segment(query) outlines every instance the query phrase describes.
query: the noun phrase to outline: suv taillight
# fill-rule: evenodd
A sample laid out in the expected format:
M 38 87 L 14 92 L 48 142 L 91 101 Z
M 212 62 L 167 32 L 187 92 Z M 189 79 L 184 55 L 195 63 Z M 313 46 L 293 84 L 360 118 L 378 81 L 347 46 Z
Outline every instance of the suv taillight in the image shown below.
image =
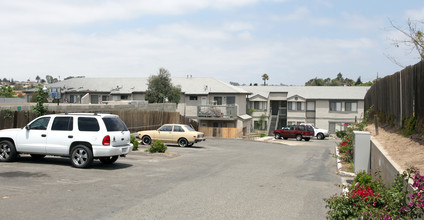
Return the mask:
M 108 135 L 104 137 L 102 143 L 102 145 L 107 146 L 111 145 L 110 144 L 110 136 Z

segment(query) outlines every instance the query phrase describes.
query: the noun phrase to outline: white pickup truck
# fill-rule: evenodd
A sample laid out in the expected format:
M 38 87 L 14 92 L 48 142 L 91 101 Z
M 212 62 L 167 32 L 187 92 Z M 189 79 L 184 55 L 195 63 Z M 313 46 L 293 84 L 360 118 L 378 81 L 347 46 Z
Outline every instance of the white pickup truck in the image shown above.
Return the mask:
M 311 124 L 305 123 L 300 124 L 303 125 L 307 125 L 311 126 L 314 130 L 314 133 L 317 139 L 322 140 L 326 138 L 324 137 L 329 137 L 329 134 L 328 130 L 324 129 L 320 129 L 315 127 Z

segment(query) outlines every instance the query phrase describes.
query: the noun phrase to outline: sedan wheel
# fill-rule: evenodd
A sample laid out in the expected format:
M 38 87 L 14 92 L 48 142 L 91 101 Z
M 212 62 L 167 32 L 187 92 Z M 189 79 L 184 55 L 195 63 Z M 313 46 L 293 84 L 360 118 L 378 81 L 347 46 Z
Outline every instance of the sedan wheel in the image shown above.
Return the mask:
M 180 138 L 178 141 L 178 145 L 181 147 L 185 147 L 189 144 L 188 143 L 187 139 L 183 138 Z
M 84 145 L 78 145 L 72 149 L 71 158 L 71 162 L 74 167 L 79 168 L 85 168 L 91 165 L 91 164 L 93 160 L 93 155 L 91 151 L 91 149 Z
M 148 136 L 143 136 L 142 139 L 142 145 L 150 145 L 151 143 L 151 138 Z
M 17 156 L 17 154 L 14 144 L 9 141 L 8 141 L 5 140 L 0 142 L 0 161 L 7 162 L 13 161 Z

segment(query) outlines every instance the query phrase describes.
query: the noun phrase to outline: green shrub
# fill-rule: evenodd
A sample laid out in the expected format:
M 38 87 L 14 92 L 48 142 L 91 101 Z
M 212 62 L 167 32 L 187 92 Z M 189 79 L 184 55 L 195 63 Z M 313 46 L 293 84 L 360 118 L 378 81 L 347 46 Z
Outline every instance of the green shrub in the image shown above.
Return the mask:
M 159 152 L 160 153 L 165 153 L 165 152 L 167 149 L 167 147 L 162 141 L 158 140 L 157 142 L 156 140 L 148 150 L 148 152 L 153 153 Z
M 424 215 L 424 195 L 421 193 L 424 189 L 424 176 L 419 175 L 419 171 L 414 168 L 410 168 L 402 174 L 398 174 L 391 187 L 387 188 L 382 182 L 381 178 L 376 179 L 365 172 L 360 172 L 355 179 L 353 184 L 348 186 L 340 186 L 348 191 L 333 196 L 324 200 L 326 203 L 326 208 L 329 208 L 327 218 L 330 219 L 421 219 Z M 407 186 L 412 186 L 417 189 L 408 196 Z M 414 183 L 408 183 L 409 180 Z
M 261 133 L 260 136 L 261 138 L 267 136 L 265 133 Z
M 417 133 L 416 129 L 417 125 L 417 121 L 414 115 L 412 117 L 408 118 L 404 118 L 403 122 L 404 128 L 403 135 L 406 136 L 408 136 Z
M 337 131 L 336 134 L 337 137 L 342 138 L 346 136 L 347 135 L 346 131 Z
M 138 149 L 138 147 L 139 143 L 135 136 L 131 136 L 131 141 L 130 141 L 133 145 L 133 151 L 139 150 Z

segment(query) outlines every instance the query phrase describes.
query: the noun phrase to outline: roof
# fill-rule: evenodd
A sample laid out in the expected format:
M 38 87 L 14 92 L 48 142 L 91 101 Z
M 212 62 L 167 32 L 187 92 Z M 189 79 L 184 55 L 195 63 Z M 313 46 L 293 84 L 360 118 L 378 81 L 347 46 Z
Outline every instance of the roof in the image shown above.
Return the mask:
M 113 94 L 119 94 L 144 93 L 148 87 L 148 77 L 138 77 L 136 78 L 73 78 L 55 83 L 46 85 L 47 88 L 54 87 L 58 87 L 62 88 L 62 92 L 109 92 Z M 193 77 L 176 77 L 171 79 L 172 84 L 181 88 L 182 93 L 188 94 L 199 95 L 213 93 L 248 94 L 250 93 L 239 87 L 233 86 L 213 78 Z
M 363 100 L 366 94 L 370 87 L 360 86 L 239 86 L 245 90 L 251 92 L 251 95 L 248 96 L 248 98 L 252 97 L 256 95 L 260 95 L 268 98 L 270 93 L 277 93 L 286 92 L 288 98 L 296 95 L 310 100 L 314 100 L 331 99 L 335 100 L 339 99 L 348 100 Z

